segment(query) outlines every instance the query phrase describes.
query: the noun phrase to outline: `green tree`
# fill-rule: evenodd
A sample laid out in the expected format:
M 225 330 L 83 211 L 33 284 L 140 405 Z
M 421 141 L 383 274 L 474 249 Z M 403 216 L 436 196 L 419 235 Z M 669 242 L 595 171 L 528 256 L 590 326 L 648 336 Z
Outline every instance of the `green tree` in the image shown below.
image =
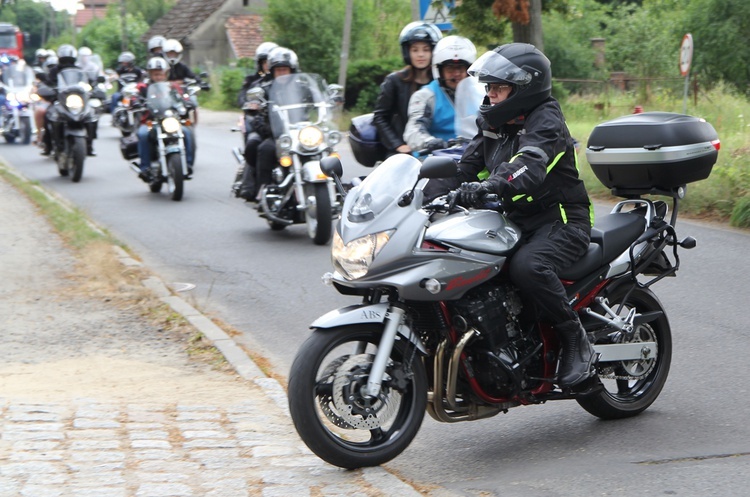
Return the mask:
M 30 0 L 17 0 L 11 4 L 4 3 L 0 13 L 0 22 L 7 22 L 18 26 L 24 32 L 29 34 L 28 42 L 24 45 L 24 55 L 27 60 L 33 60 L 35 50 L 44 46 L 49 38 L 56 36 L 69 27 L 69 15 L 65 12 L 57 12 L 47 3 Z
M 145 22 L 150 26 L 154 24 L 157 20 L 165 15 L 176 4 L 177 0 L 127 0 L 126 5 L 126 9 L 128 13 L 134 16 L 140 15 Z
M 735 87 L 744 94 L 750 94 L 750 24 L 750 3 L 745 0 L 693 0 L 685 5 L 686 15 L 683 31 L 693 35 L 694 53 L 691 73 L 698 74 L 703 82 L 710 84 L 723 80 Z M 680 37 L 685 33 L 679 33 Z
M 269 39 L 296 52 L 303 70 L 320 74 L 329 81 L 337 80 L 342 40 L 346 0 L 277 0 L 269 2 L 264 21 L 268 29 Z M 352 34 L 349 56 L 349 62 L 400 54 L 398 35 L 403 26 L 411 20 L 409 3 L 401 0 L 357 0 L 354 4 Z
M 122 50 L 122 20 L 118 9 L 110 7 L 105 17 L 101 19 L 95 19 L 89 22 L 76 37 L 77 46 L 87 46 L 100 55 L 106 67 L 113 68 L 117 65 L 117 59 Z M 127 13 L 126 17 L 127 49 L 135 54 L 139 64 L 145 65 L 146 59 L 146 47 L 139 39 L 147 31 L 149 27 L 141 16 Z

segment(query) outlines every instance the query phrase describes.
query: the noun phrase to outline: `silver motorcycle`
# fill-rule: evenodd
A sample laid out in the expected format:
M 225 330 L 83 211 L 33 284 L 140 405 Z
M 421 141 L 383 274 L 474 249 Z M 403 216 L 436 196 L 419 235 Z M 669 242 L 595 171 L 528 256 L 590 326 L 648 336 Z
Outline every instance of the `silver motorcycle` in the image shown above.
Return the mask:
M 347 469 L 384 464 L 405 450 L 419 430 L 425 410 L 437 421 L 450 423 L 490 417 L 514 407 L 567 399 L 576 400 L 587 412 L 604 419 L 626 418 L 641 413 L 655 401 L 667 379 L 672 355 L 671 329 L 665 310 L 649 286 L 666 276 L 673 276 L 679 267 L 677 248 L 694 248 L 695 239 L 677 240 L 675 230 L 677 203 L 684 189 L 662 192 L 673 197 L 672 221 L 667 221 L 668 203 L 634 196 L 617 204 L 610 214 L 596 221 L 588 254 L 560 275 L 572 305 L 579 315 L 599 358 L 592 378 L 564 391 L 555 385 L 560 343 L 549 323 L 541 322 L 508 278 L 506 264 L 520 240 L 521 232 L 495 205 L 485 209 L 467 209 L 453 205 L 454 192 L 425 203 L 423 190 L 429 178 L 455 177 L 456 165 L 449 157 L 428 157 L 424 162 L 400 153 L 386 160 L 346 196 L 340 221 L 331 244 L 334 270 L 323 278 L 340 293 L 361 299 L 360 303 L 333 310 L 311 323 L 312 335 L 300 346 L 289 375 L 288 393 L 291 416 L 301 438 L 314 453 L 327 462 Z M 340 178 L 341 162 L 333 158 L 324 160 L 322 169 Z

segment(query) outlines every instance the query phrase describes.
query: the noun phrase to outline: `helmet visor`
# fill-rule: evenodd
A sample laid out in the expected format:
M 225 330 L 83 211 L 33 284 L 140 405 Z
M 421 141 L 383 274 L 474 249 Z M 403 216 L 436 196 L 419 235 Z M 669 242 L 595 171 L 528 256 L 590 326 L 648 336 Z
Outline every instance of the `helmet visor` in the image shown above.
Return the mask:
M 522 86 L 530 83 L 533 78 L 530 73 L 520 68 L 503 56 L 493 51 L 484 54 L 469 67 L 468 72 L 471 76 L 476 76 L 481 83 L 498 82 L 507 82 L 516 85 Z

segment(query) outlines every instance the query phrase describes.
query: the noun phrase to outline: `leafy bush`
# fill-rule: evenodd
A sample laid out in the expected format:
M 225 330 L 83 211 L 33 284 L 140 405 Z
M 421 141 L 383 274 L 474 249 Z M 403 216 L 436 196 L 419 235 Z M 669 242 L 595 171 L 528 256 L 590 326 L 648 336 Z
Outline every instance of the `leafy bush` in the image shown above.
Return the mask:
M 345 107 L 359 113 L 365 113 L 372 112 L 380 89 L 380 84 L 388 74 L 403 67 L 403 62 L 400 57 L 392 57 L 368 61 L 358 61 L 349 65 L 347 73 L 347 80 L 345 96 Z
M 242 87 L 245 76 L 245 70 L 234 68 L 222 68 L 220 75 L 220 87 L 222 96 L 222 100 L 224 104 L 230 107 L 236 107 L 238 95 Z

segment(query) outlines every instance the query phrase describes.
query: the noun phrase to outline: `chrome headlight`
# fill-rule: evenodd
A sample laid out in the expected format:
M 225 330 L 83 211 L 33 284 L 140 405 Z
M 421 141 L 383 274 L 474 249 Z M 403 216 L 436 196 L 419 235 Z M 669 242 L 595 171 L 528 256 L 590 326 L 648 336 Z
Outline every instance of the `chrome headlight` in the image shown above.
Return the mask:
M 65 107 L 72 112 L 76 113 L 81 112 L 84 106 L 83 98 L 79 95 L 75 94 L 71 94 L 66 97 L 65 102 Z
M 358 238 L 344 245 L 343 241 L 338 232 L 335 232 L 332 243 L 332 261 L 334 266 L 346 279 L 351 280 L 360 278 L 366 275 L 372 262 L 389 240 L 395 230 L 389 230 Z
M 180 129 L 181 126 L 179 121 L 173 117 L 168 117 L 163 119 L 161 124 L 163 129 L 166 133 L 177 133 Z
M 291 149 L 293 142 L 292 143 L 292 138 L 288 135 L 283 135 L 278 138 L 278 139 L 277 143 L 279 148 L 283 151 L 287 151 Z
M 300 143 L 304 148 L 309 149 L 315 149 L 322 143 L 324 138 L 323 133 L 318 127 L 314 126 L 308 126 L 299 131 L 299 139 Z
M 327 138 L 327 143 L 331 146 L 337 145 L 341 140 L 341 133 L 337 131 L 332 131 L 328 133 Z

